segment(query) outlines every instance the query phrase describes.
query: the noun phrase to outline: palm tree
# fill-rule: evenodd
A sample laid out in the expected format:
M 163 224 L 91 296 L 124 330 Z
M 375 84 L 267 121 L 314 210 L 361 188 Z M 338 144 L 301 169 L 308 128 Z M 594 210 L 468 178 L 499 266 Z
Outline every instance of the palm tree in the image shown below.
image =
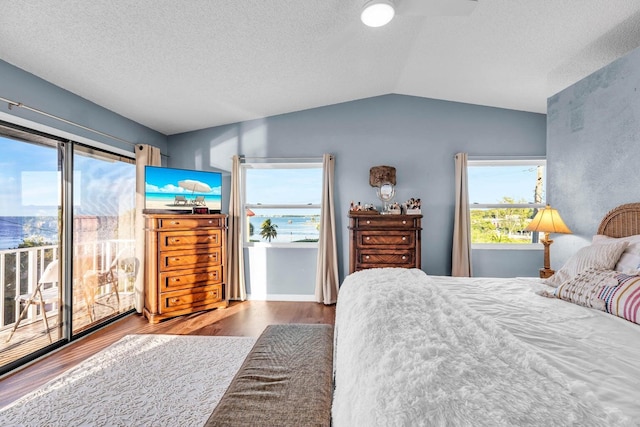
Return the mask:
M 272 224 L 270 219 L 266 219 L 261 225 L 261 227 L 260 236 L 264 239 L 271 243 L 271 239 L 276 237 L 277 235 L 277 230 L 278 225 L 274 224 Z

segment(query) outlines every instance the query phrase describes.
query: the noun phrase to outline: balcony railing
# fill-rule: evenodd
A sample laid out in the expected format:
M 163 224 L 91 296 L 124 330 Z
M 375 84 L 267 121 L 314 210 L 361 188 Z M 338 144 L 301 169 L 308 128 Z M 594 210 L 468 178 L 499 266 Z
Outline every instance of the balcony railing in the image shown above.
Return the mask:
M 21 311 L 20 302 L 17 297 L 24 294 L 31 295 L 34 291 L 47 266 L 50 263 L 58 258 L 58 245 L 53 245 L 24 248 L 0 250 L 0 331 L 12 327 L 18 320 Z M 74 260 L 82 260 L 82 266 L 74 266 L 74 277 L 79 277 L 87 270 L 103 271 L 109 268 L 118 255 L 127 250 L 132 250 L 134 244 L 133 240 L 114 239 L 73 245 Z M 33 305 L 21 321 L 20 326 L 27 325 L 41 320 L 42 313 L 39 313 L 37 305 Z M 55 314 L 49 311 L 48 315 Z

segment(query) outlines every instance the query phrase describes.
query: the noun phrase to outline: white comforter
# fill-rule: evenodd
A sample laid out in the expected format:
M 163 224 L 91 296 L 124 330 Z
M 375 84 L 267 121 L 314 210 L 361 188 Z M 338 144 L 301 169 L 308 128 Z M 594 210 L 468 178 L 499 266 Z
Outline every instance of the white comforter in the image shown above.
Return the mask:
M 634 425 L 618 411 L 601 404 L 582 382 L 571 380 L 490 318 L 470 309 L 419 270 L 393 269 L 363 270 L 346 278 L 340 290 L 336 312 L 335 387 L 332 413 L 334 426 L 527 426 L 597 426 Z

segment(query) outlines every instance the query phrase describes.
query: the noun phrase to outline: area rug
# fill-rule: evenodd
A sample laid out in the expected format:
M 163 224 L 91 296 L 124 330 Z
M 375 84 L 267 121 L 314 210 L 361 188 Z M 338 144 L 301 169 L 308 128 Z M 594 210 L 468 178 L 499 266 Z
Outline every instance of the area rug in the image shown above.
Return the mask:
M 200 426 L 205 423 L 256 340 L 252 337 L 231 337 L 152 335 L 128 335 L 95 355 L 34 391 L 0 410 L 0 426 Z

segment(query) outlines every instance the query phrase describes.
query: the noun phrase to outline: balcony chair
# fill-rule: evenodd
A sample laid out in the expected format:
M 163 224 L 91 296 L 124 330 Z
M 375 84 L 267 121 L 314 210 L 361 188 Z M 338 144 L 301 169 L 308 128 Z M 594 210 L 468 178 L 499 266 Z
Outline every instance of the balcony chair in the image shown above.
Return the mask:
M 111 308 L 117 313 L 120 309 L 119 282 L 121 279 L 134 280 L 138 273 L 139 267 L 139 260 L 134 256 L 132 256 L 132 250 L 128 249 L 124 249 L 117 254 L 108 269 L 102 271 L 98 270 L 88 270 L 83 274 L 82 287 L 85 300 L 90 319 L 93 323 L 95 315 L 95 305 L 100 305 Z M 96 298 L 102 288 L 108 288 L 109 296 L 106 303 L 115 295 L 118 307 L 114 308 L 110 305 L 98 301 Z
M 54 260 L 46 267 L 36 287 L 32 293 L 17 296 L 16 300 L 20 302 L 19 306 L 23 303 L 25 305 L 9 336 L 5 342 L 9 342 L 17 329 L 21 321 L 26 314 L 31 305 L 39 305 L 42 318 L 50 343 L 53 343 L 46 313 L 46 304 L 52 304 L 58 307 L 60 302 L 59 298 L 58 281 L 58 260 Z M 55 285 L 44 290 L 44 285 L 50 283 Z

